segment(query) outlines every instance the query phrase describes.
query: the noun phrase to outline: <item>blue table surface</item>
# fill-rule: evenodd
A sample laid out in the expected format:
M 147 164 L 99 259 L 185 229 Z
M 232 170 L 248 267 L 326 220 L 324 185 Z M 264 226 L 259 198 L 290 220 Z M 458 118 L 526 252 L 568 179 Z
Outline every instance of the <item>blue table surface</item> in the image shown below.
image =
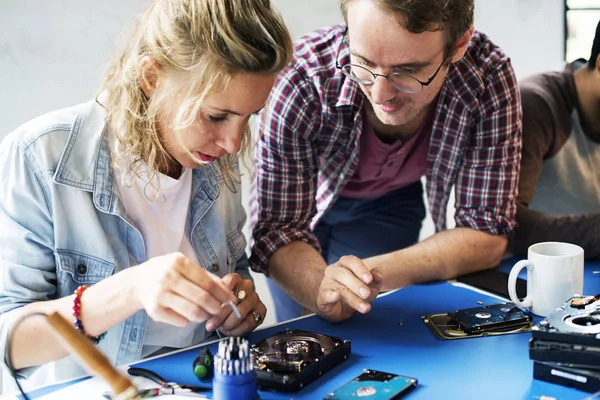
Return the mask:
M 502 300 L 444 282 L 408 287 L 377 299 L 370 313 L 363 315 L 358 314 L 341 324 L 332 324 L 313 316 L 255 332 L 247 337 L 252 344 L 287 328 L 306 330 L 331 335 L 350 340 L 352 353 L 347 360 L 296 393 L 259 392 L 262 400 L 287 399 L 322 399 L 325 395 L 358 375 L 366 368 L 418 378 L 418 387 L 406 396 L 407 399 L 430 399 L 447 398 L 470 399 L 531 399 L 549 396 L 559 399 L 582 399 L 590 394 L 581 391 L 533 379 L 533 363 L 528 356 L 529 333 L 455 340 L 442 340 L 435 338 L 421 319 L 421 315 L 448 312 L 457 309 L 475 307 L 481 302 L 494 305 Z M 197 385 L 200 381 L 193 375 L 192 363 L 199 349 L 192 349 L 139 363 L 134 365 L 154 370 L 168 381 Z M 584 294 L 600 294 L 600 275 L 593 275 L 593 270 L 600 270 L 600 262 L 586 262 Z M 500 269 L 509 270 L 516 260 L 512 259 L 504 262 Z M 210 349 L 216 351 L 214 344 Z

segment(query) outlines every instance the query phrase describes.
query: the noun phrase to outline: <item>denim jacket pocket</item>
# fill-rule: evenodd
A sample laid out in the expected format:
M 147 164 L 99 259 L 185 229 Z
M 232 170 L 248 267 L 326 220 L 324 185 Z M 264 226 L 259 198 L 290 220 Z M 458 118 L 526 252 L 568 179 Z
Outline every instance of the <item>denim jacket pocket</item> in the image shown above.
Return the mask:
M 232 273 L 235 269 L 235 266 L 237 262 L 241 257 L 245 249 L 247 243 L 245 238 L 242 232 L 238 230 L 235 230 L 227 236 L 227 259 L 229 268 Z
M 69 250 L 57 250 L 56 254 L 58 266 L 57 267 L 58 279 L 60 287 L 59 292 L 66 290 L 66 293 L 61 293 L 61 295 L 66 295 L 71 293 L 78 286 L 84 284 L 94 284 L 106 278 L 112 274 L 115 268 L 113 263 L 91 256 L 81 253 Z

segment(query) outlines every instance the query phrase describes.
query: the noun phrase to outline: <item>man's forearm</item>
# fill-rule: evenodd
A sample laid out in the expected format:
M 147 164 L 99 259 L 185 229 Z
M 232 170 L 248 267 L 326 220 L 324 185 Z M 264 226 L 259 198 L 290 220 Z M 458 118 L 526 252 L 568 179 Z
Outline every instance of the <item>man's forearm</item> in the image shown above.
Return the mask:
M 415 284 L 441 280 L 448 280 L 460 275 L 494 267 L 500 263 L 506 247 L 507 239 L 503 236 L 493 235 L 467 228 L 457 228 L 440 232 L 425 240 L 405 249 L 390 253 L 365 259 L 365 262 L 370 269 L 378 268 L 382 271 L 384 283 L 382 290 L 391 290 Z
M 287 245 L 277 250 L 270 259 L 268 265 L 269 276 L 276 281 L 288 295 L 304 307 L 309 309 L 315 312 L 315 302 L 325 269 L 327 265 L 325 261 L 318 251 L 308 244 L 303 242 L 292 242 Z

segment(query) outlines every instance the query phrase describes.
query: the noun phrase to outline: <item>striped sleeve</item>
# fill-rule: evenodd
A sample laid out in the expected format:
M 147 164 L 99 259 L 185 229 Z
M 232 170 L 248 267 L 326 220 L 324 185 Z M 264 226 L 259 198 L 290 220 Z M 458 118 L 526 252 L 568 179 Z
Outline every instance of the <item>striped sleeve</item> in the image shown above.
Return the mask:
M 496 69 L 487 74 L 486 88 L 480 99 L 480 109 L 478 121 L 473 121 L 473 128 L 472 142 L 465 148 L 464 165 L 459 170 L 456 183 L 456 211 L 455 218 L 457 226 L 467 227 L 497 235 L 511 235 L 515 225 L 517 187 L 520 166 L 522 129 L 520 96 L 516 79 L 510 62 L 507 58 L 504 63 L 498 65 Z
M 318 153 L 314 139 L 320 128 L 321 107 L 319 97 L 305 78 L 293 66 L 289 66 L 279 74 L 259 124 L 259 137 L 257 142 L 255 155 L 257 176 L 252 188 L 251 211 L 251 219 L 253 246 L 250 263 L 253 270 L 265 273 L 268 261 L 275 251 L 293 241 L 304 241 L 319 250 L 318 242 L 310 229 L 310 223 L 316 212 L 316 199 L 318 168 Z

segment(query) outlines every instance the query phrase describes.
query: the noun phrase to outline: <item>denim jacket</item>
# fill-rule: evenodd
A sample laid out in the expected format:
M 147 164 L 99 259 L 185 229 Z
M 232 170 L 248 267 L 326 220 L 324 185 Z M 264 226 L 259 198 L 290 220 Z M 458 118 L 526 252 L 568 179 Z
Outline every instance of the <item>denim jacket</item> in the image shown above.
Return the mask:
M 70 295 L 81 284 L 92 285 L 118 272 L 147 260 L 142 236 L 128 217 L 117 194 L 112 170 L 104 109 L 93 100 L 81 105 L 47 114 L 25 124 L 6 137 L 0 146 L 0 172 L 3 184 L 0 193 L 0 354 L 4 355 L 9 331 L 17 309 L 31 302 L 51 300 Z M 235 193 L 226 187 L 218 166 L 214 163 L 193 171 L 190 211 L 192 220 L 191 242 L 202 267 L 221 277 L 235 271 L 246 279 L 250 278 L 245 250 L 246 242 L 242 230 L 245 219 L 239 184 Z M 140 311 L 111 329 L 99 346 L 114 365 L 131 363 L 140 358 L 148 316 L 145 311 Z M 29 377 L 35 368 L 20 370 L 21 377 Z

